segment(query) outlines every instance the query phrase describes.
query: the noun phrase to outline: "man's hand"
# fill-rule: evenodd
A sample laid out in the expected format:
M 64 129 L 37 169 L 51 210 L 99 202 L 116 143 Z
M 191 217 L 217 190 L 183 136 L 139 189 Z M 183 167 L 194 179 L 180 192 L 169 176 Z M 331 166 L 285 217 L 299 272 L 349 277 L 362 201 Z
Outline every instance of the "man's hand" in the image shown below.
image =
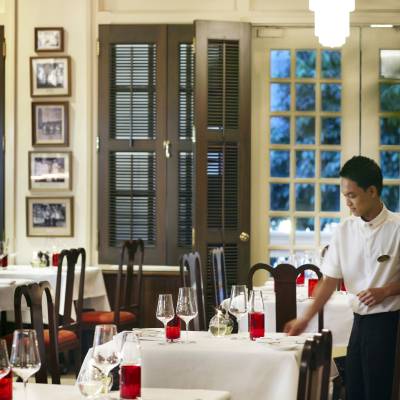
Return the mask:
M 386 288 L 382 287 L 380 288 L 370 288 L 366 290 L 360 291 L 357 295 L 360 301 L 366 305 L 368 306 L 372 306 L 376 305 L 380 303 L 387 297 L 387 293 Z
M 290 336 L 296 336 L 302 333 L 306 328 L 308 324 L 308 320 L 299 318 L 301 319 L 295 319 L 290 321 L 285 324 L 284 328 L 284 332 L 288 334 Z

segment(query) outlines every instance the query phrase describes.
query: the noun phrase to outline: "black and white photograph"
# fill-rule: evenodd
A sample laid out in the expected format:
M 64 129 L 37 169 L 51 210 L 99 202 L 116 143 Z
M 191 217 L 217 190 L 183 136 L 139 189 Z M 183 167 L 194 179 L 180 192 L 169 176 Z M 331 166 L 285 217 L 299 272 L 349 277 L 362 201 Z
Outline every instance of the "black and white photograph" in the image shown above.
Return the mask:
M 31 96 L 34 97 L 47 96 L 45 97 L 54 96 L 70 96 L 70 57 L 66 56 L 64 57 L 43 58 L 41 57 L 31 57 Z
M 64 49 L 64 31 L 62 27 L 53 28 L 49 27 L 41 28 L 35 28 L 35 52 L 62 52 Z
M 72 197 L 54 198 L 41 198 L 27 197 L 26 203 L 27 205 L 27 236 L 73 236 L 73 208 Z
M 37 152 L 31 151 L 29 154 L 29 167 L 30 171 L 29 176 L 29 190 L 71 190 L 71 152 Z
M 60 102 L 56 103 L 46 102 L 32 102 L 32 146 L 50 146 L 54 145 L 63 146 L 68 146 L 69 141 L 68 128 L 68 102 Z

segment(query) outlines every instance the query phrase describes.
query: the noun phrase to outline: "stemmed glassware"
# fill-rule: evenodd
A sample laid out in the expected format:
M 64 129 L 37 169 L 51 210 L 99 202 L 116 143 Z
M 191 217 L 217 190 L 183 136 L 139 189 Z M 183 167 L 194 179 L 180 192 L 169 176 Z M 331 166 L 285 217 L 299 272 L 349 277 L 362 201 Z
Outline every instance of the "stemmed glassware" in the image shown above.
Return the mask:
M 93 343 L 93 355 L 92 357 L 93 365 L 101 371 L 107 379 L 110 371 L 120 363 L 121 358 L 120 349 L 117 341 L 113 339 L 117 332 L 117 327 L 113 324 L 107 324 L 103 325 L 96 325 Z M 107 381 L 107 383 L 103 386 L 107 394 L 110 389 Z
M 245 285 L 232 285 L 231 289 L 231 293 L 229 307 L 229 312 L 236 317 L 238 324 L 241 318 L 247 314 L 248 308 L 247 294 L 247 290 Z
M 85 367 L 83 366 L 79 374 L 76 382 L 81 394 L 89 399 L 93 399 L 97 397 L 101 392 L 103 388 L 105 378 L 106 378 L 102 371 L 97 367 L 93 364 L 93 359 L 90 359 Z
M 4 340 L 0 340 L 0 379 L 7 375 L 11 369 L 7 350 L 6 341 Z
M 178 299 L 176 310 L 177 316 L 185 322 L 186 326 L 186 343 L 189 343 L 188 334 L 188 328 L 189 322 L 197 316 L 198 312 L 196 297 L 196 293 L 194 289 L 190 287 L 183 287 L 179 288 Z
M 40 369 L 41 364 L 37 340 L 36 331 L 31 329 L 23 329 L 14 331 L 12 349 L 10 359 L 10 363 L 14 373 L 22 379 L 24 384 L 24 393 L 25 399 L 27 398 L 26 393 L 26 387 L 28 379 Z
M 173 319 L 175 315 L 174 310 L 172 295 L 170 294 L 160 294 L 158 300 L 156 315 L 157 319 L 161 321 L 163 323 L 165 332 L 165 343 L 167 343 L 167 323 Z

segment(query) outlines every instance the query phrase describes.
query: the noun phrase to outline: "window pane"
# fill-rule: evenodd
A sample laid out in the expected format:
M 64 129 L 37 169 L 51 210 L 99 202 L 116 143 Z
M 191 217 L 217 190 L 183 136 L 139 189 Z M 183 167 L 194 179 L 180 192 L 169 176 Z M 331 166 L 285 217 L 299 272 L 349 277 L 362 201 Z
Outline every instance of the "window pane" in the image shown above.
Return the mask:
M 400 50 L 380 50 L 380 77 L 390 79 L 400 79 Z
M 321 144 L 325 144 L 340 145 L 341 141 L 341 118 L 337 117 L 338 118 L 321 118 Z
M 289 243 L 289 239 L 291 230 L 291 222 L 289 218 L 283 217 L 270 217 L 270 236 L 269 240 L 271 245 L 286 245 Z
M 380 145 L 400 145 L 400 118 L 396 117 L 390 117 L 388 118 L 380 118 Z
M 333 112 L 340 112 L 341 106 L 341 84 L 334 84 L 322 83 L 321 86 L 322 111 Z
M 335 184 L 320 184 L 321 192 L 321 211 L 340 211 L 340 186 Z
M 270 265 L 274 267 L 275 267 L 279 264 L 288 262 L 290 255 L 289 251 L 285 250 L 274 250 L 270 252 Z
M 314 211 L 315 206 L 315 184 L 310 184 L 301 183 L 295 184 L 296 200 L 296 211 Z
M 290 121 L 289 117 L 281 117 L 275 116 L 270 118 L 270 140 L 272 144 L 290 144 Z
M 285 184 L 272 183 L 270 186 L 270 210 L 278 210 L 285 211 L 289 210 L 289 184 Z
M 296 84 L 296 111 L 315 111 L 315 84 Z
M 380 83 L 380 106 L 382 112 L 395 112 L 400 111 L 400 84 L 392 84 Z
M 332 237 L 332 235 L 335 229 L 340 222 L 340 218 L 320 218 L 320 240 L 322 245 L 327 244 L 329 243 Z
M 320 176 L 324 178 L 332 178 L 339 177 L 340 165 L 340 152 L 336 151 L 321 151 L 320 155 L 321 161 L 321 171 Z
M 271 177 L 289 177 L 290 173 L 290 151 L 270 150 L 270 173 Z
M 290 111 L 290 84 L 278 83 L 273 83 L 269 86 L 271 86 L 271 90 L 270 94 L 271 100 L 271 112 L 282 111 Z
M 315 151 L 296 151 L 296 177 L 303 178 L 315 177 Z
M 270 66 L 271 78 L 290 78 L 290 67 L 291 63 L 290 56 L 290 50 L 271 50 L 270 55 Z
M 321 60 L 322 64 L 321 66 L 322 78 L 341 78 L 341 51 L 322 50 L 321 53 Z
M 399 152 L 393 151 L 380 151 L 380 161 L 383 177 L 383 178 L 394 179 L 398 179 L 400 174 L 400 167 Z
M 311 50 L 306 51 L 296 51 L 296 78 L 314 78 L 315 76 L 316 52 L 317 51 Z
M 314 243 L 315 233 L 314 222 L 314 218 L 297 218 L 296 221 L 296 225 L 295 238 L 296 244 L 312 244 Z
M 296 117 L 296 144 L 315 144 L 315 117 Z
M 399 194 L 399 186 L 395 185 L 397 186 L 384 186 L 381 195 L 381 197 L 384 203 L 389 210 L 393 212 L 398 212 L 400 211 L 399 202 L 400 197 Z

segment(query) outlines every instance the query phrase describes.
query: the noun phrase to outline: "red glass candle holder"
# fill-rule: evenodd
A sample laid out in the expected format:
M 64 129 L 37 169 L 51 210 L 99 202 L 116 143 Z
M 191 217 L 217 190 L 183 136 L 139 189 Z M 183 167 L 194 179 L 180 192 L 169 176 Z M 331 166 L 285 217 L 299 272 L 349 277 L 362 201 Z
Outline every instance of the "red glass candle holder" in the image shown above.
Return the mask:
M 304 271 L 302 272 L 297 276 L 296 280 L 296 284 L 299 285 L 304 285 L 305 278 L 305 274 Z
M 253 340 L 260 337 L 264 337 L 265 333 L 265 317 L 263 312 L 250 312 L 249 315 L 249 327 L 250 339 Z
M 12 390 L 13 386 L 12 383 L 13 379 L 12 371 L 10 371 L 7 375 L 0 379 L 0 400 L 12 400 L 13 398 L 13 394 Z
M 136 399 L 140 398 L 141 394 L 141 365 L 132 365 L 126 364 L 128 365 L 120 365 L 120 395 L 121 399 Z
M 58 267 L 58 265 L 60 253 L 52 253 L 52 266 L 57 267 Z
M 345 285 L 343 280 L 341 280 L 340 283 L 340 291 L 344 291 L 347 292 L 347 289 Z
M 319 280 L 316 278 L 311 278 L 309 279 L 308 280 L 308 296 L 309 298 L 313 297 L 314 291 L 317 285 Z
M 8 255 L 6 254 L 7 255 L 3 255 L 2 254 L 0 263 L 1 267 L 6 268 L 8 265 Z
M 180 318 L 179 318 L 175 315 L 173 319 L 167 323 L 166 330 L 166 339 L 169 341 L 173 341 L 179 339 L 180 337 L 181 328 L 180 323 Z

